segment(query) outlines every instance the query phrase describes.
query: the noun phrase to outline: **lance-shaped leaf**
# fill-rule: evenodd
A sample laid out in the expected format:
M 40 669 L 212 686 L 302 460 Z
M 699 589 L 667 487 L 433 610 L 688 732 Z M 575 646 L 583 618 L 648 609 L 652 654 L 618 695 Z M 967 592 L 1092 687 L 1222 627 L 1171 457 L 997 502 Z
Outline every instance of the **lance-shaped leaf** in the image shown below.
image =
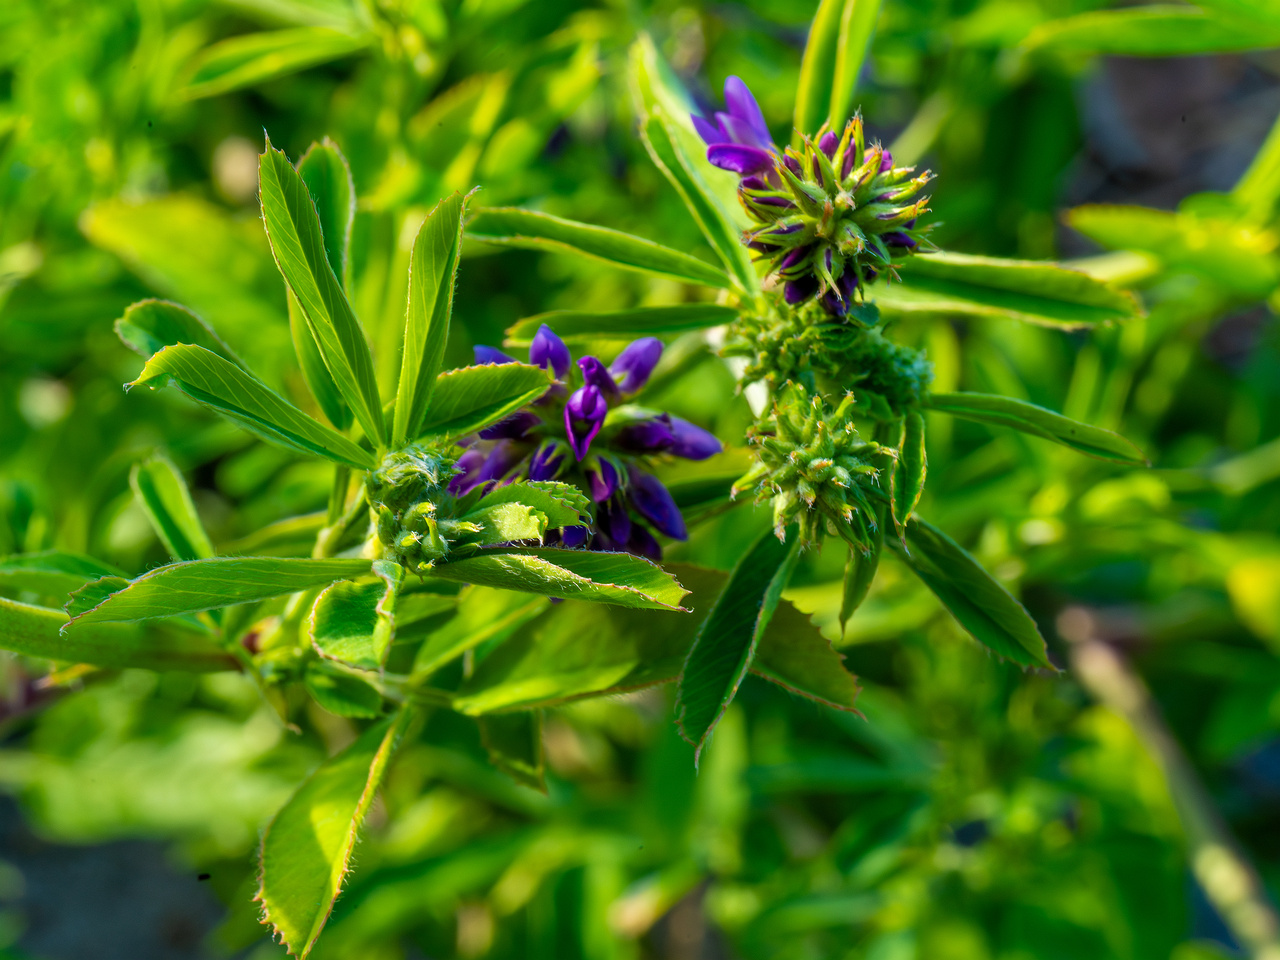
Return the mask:
M 686 254 L 647 240 L 615 230 L 573 221 L 535 211 L 517 208 L 486 208 L 478 212 L 468 225 L 467 236 L 486 242 L 517 247 L 575 253 L 610 263 L 618 267 L 686 282 L 720 288 L 730 287 L 730 280 L 723 270 Z
M 187 614 L 281 595 L 369 574 L 369 560 L 249 557 L 230 557 L 176 563 L 156 568 L 128 582 L 115 577 L 91 582 L 73 596 L 66 609 L 73 619 L 68 625 L 73 631 L 88 623 L 134 621 Z
M 137 668 L 159 670 L 215 671 L 233 669 L 236 663 L 206 635 L 185 629 L 175 623 L 95 625 L 63 635 L 59 631 L 69 622 L 65 611 L 0 598 L 0 648 L 22 655 L 72 663 L 84 663 L 106 668 Z
M 231 350 L 204 321 L 191 311 L 177 303 L 156 299 L 148 299 L 131 304 L 114 324 L 117 335 L 130 349 L 147 359 L 167 346 L 182 343 L 198 345 L 237 365 L 244 366 Z
M 314 203 L 323 238 L 326 258 L 336 277 L 342 282 L 346 276 L 350 238 L 356 208 L 355 187 L 345 156 L 331 139 L 327 137 L 322 141 L 311 145 L 298 162 L 297 170 Z
M 603 553 L 547 548 L 483 554 L 438 565 L 430 572 L 435 577 L 566 599 L 574 599 L 652 609 L 679 610 L 681 600 L 687 592 L 671 575 L 651 561 L 625 553 Z
M 1140 449 L 1122 436 L 1104 429 L 1076 421 L 1034 404 L 1006 396 L 959 392 L 929 395 L 928 408 L 965 419 L 1008 427 L 1053 441 L 1095 458 L 1131 465 L 1150 465 Z
M 695 110 L 692 102 L 659 54 L 651 39 L 645 34 L 633 44 L 631 54 L 631 82 L 642 138 L 652 160 L 676 190 L 712 248 L 720 258 L 726 269 L 743 290 L 752 293 L 759 290 L 759 280 L 747 250 L 740 240 L 737 205 L 725 206 L 707 181 L 706 174 L 717 175 L 706 161 L 701 141 L 692 131 L 689 117 Z
M 549 706 L 580 698 L 632 690 L 677 679 L 700 627 L 728 579 L 725 573 L 675 563 L 671 569 L 692 592 L 684 602 L 693 610 L 692 615 L 589 604 L 544 605 L 537 619 L 524 618 L 519 628 L 480 663 L 452 702 L 455 709 L 471 714 Z M 800 695 L 845 710 L 852 710 L 857 693 L 856 679 L 843 667 L 842 659 L 807 617 L 782 600 L 758 646 L 751 671 Z
M 1103 322 L 1125 320 L 1142 314 L 1135 296 L 1086 275 L 1049 262 L 1023 261 L 948 253 L 914 255 L 896 265 L 904 282 L 880 284 L 875 293 L 876 302 L 886 313 L 952 313 L 1009 318 L 1049 326 L 1076 328 Z
M 260 188 L 263 219 L 276 263 L 301 307 L 321 355 L 337 387 L 368 437 L 380 443 L 385 438 L 381 406 L 370 349 L 340 282 L 328 259 L 320 220 L 306 184 L 282 152 L 268 144 L 260 159 Z
M 203 51 L 196 62 L 189 81 L 181 93 L 187 100 L 214 96 L 294 73 L 322 63 L 348 56 L 368 46 L 372 38 L 322 27 L 301 27 L 236 36 L 217 43 Z
M 62 598 L 88 581 L 107 576 L 123 576 L 122 572 L 91 557 L 69 552 L 53 550 L 29 554 L 12 555 L 0 559 L 0 588 L 30 592 L 43 597 Z
M 411 673 L 416 678 L 424 677 L 469 650 L 488 641 L 498 642 L 547 608 L 550 602 L 543 597 L 480 586 L 470 586 L 458 601 L 455 616 L 427 636 L 417 653 Z
M 519 783 L 544 793 L 546 792 L 542 739 L 542 714 L 536 711 L 523 711 L 512 713 L 486 716 L 478 718 L 480 737 L 492 763 Z
M 139 502 L 169 554 L 176 560 L 196 560 L 213 556 L 214 550 L 196 511 L 186 484 L 176 467 L 166 457 L 155 455 L 133 466 L 130 476 L 130 484 Z
M 782 543 L 770 530 L 757 540 L 734 568 L 725 587 L 700 630 L 682 671 L 677 694 L 677 717 L 682 735 L 696 747 L 695 760 L 736 693 L 751 664 L 760 640 L 769 624 L 799 556 L 799 538 L 793 529 L 790 543 Z
M 298 363 L 308 388 L 329 422 L 342 431 L 348 430 L 352 421 L 352 415 L 324 361 L 310 327 L 292 291 L 286 291 L 290 331 Z
M 177 345 L 164 348 L 147 362 L 138 378 L 127 386 L 155 386 L 171 380 L 183 393 L 233 420 L 263 439 L 290 449 L 363 469 L 372 469 L 376 464 L 373 455 L 337 432 L 319 423 L 280 397 L 247 372 L 202 347 L 191 345 Z
M 1046 52 L 1071 55 L 1183 56 L 1270 48 L 1280 44 L 1280 22 L 1245 21 L 1224 17 L 1183 5 L 1152 4 L 1117 10 L 1095 11 L 1040 24 L 1023 41 L 1022 50 L 1035 53 Z
M 842 635 L 849 620 L 868 594 L 877 571 L 882 550 L 887 509 L 882 504 L 878 511 L 876 526 L 871 531 L 870 550 L 865 553 L 850 544 L 842 585 L 842 600 L 839 618 Z
M 376 687 L 371 683 L 368 675 L 327 660 L 317 660 L 309 662 L 304 673 L 304 685 L 309 695 L 324 709 L 339 716 L 365 718 L 378 717 L 382 711 L 382 696 Z
M 681 333 L 726 324 L 735 320 L 739 313 L 736 308 L 712 303 L 699 303 L 652 307 L 643 307 L 612 311 L 553 311 L 520 320 L 506 331 L 506 343 L 511 346 L 527 346 L 544 323 L 566 342 L 579 343 L 608 338 L 629 339 L 644 336 Z
M 927 460 L 925 442 L 924 419 L 920 413 L 913 411 L 906 414 L 903 421 L 903 431 L 898 450 L 897 463 L 891 467 L 891 501 L 894 522 L 900 537 L 904 536 L 904 528 L 917 505 L 924 488 L 927 470 Z
M 455 439 L 477 431 L 499 420 L 541 396 L 553 382 L 551 374 L 542 368 L 526 364 L 508 363 L 466 367 L 446 372 L 437 378 L 418 435 Z
M 838 134 L 851 116 L 857 82 L 867 55 L 880 12 L 881 0 L 843 0 L 834 63 L 828 117 L 832 129 Z
M 465 199 L 456 193 L 438 203 L 423 223 L 415 239 L 410 257 L 409 284 L 401 368 L 394 417 L 393 438 L 397 446 L 417 436 L 426 413 L 441 366 L 449 329 L 462 235 Z
M 329 586 L 318 595 L 306 620 L 307 632 L 313 646 L 322 656 L 363 670 L 377 670 L 383 667 L 394 638 L 396 598 L 404 573 L 400 564 L 379 559 L 372 564 L 374 578 L 355 582 L 340 581 Z
M 1035 623 L 1023 606 L 966 551 L 940 530 L 915 516 L 907 526 L 907 540 L 910 552 L 897 547 L 901 556 L 957 620 L 974 638 L 997 654 L 1023 666 L 1039 666 L 1053 669 L 1047 657 L 1045 643 Z
M 407 707 L 393 718 L 371 727 L 343 751 L 324 763 L 304 782 L 271 821 L 262 839 L 258 901 L 262 904 L 264 917 L 292 955 L 302 958 L 309 956 L 342 888 L 358 834 L 398 742 L 413 715 Z

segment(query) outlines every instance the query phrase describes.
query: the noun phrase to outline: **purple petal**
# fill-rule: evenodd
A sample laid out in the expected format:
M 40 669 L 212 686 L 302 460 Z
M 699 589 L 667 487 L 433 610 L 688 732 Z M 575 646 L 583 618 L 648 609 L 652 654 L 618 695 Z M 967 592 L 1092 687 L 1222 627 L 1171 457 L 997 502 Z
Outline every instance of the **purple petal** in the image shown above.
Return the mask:
M 585 383 L 596 388 L 605 399 L 615 401 L 620 398 L 619 388 L 612 376 L 599 359 L 593 356 L 585 356 L 578 361 Z
M 593 385 L 588 384 L 573 393 L 566 404 L 564 412 L 564 419 L 570 445 L 578 462 L 584 458 L 592 442 L 599 432 L 607 414 L 608 406 L 599 389 Z
M 565 456 L 560 444 L 554 441 L 549 441 L 538 448 L 530 462 L 529 469 L 529 479 L 535 481 L 554 480 L 559 474 L 564 464 Z
M 764 190 L 768 189 L 768 185 L 765 180 L 758 176 L 747 176 L 741 180 L 739 185 L 741 188 L 755 190 Z
M 784 287 L 784 298 L 787 303 L 792 305 L 803 302 L 813 296 L 818 291 L 818 281 L 812 274 L 787 282 Z
M 465 451 L 457 460 L 455 467 L 458 471 L 448 484 L 448 490 L 456 496 L 463 496 L 480 483 L 479 472 L 487 457 L 487 452 L 478 449 L 472 448 Z
M 844 317 L 847 313 L 848 309 L 848 305 L 847 301 L 838 297 L 834 291 L 828 291 L 821 296 L 821 304 L 827 313 L 836 317 Z
M 746 123 L 756 138 L 759 146 L 771 145 L 772 138 L 760 107 L 745 83 L 738 76 L 730 76 L 725 80 L 724 95 L 729 114 Z
M 589 487 L 591 499 L 595 502 L 599 503 L 609 500 L 617 489 L 619 480 L 618 473 L 612 462 L 606 459 L 599 459 L 595 465 L 584 471 Z
M 890 246 L 904 248 L 913 248 L 917 246 L 917 242 L 905 233 L 897 231 L 891 231 L 881 235 L 882 240 Z
M 523 450 L 520 446 L 509 441 L 501 440 L 496 442 L 480 470 L 478 476 L 479 483 L 483 483 L 493 480 L 501 480 L 524 459 L 526 446 Z
M 543 422 L 539 417 L 528 411 L 519 411 L 482 430 L 479 435 L 481 440 L 517 439 L 523 436 L 532 428 Z
M 668 414 L 664 414 L 660 417 L 629 424 L 618 431 L 613 440 L 614 444 L 620 449 L 641 453 L 659 452 L 669 450 L 675 439 Z
M 783 158 L 784 163 L 791 172 L 798 177 L 803 176 L 801 167 L 798 161 L 793 157 L 788 155 Z
M 779 272 L 785 271 L 794 267 L 801 263 L 811 254 L 813 244 L 794 248 L 785 255 L 779 263 L 777 268 Z
M 585 526 L 573 526 L 569 527 L 561 528 L 560 534 L 563 545 L 570 548 L 575 548 L 583 546 L 586 542 L 589 532 Z
M 893 158 L 891 153 L 887 150 L 882 150 L 879 172 L 883 173 L 891 169 L 893 165 Z M 864 151 L 864 162 L 874 154 L 876 148 L 870 147 Z
M 546 324 L 542 324 L 532 340 L 529 351 L 529 362 L 545 369 L 550 368 L 557 378 L 563 378 L 569 369 L 572 359 L 569 349 L 564 343 Z
M 773 168 L 773 155 L 767 151 L 756 147 L 734 144 L 717 144 L 708 148 L 708 162 L 717 167 L 741 175 L 748 175 L 761 173 Z
M 645 337 L 633 341 L 618 355 L 609 371 L 617 381 L 618 388 L 625 394 L 635 393 L 646 384 L 664 349 L 663 343 L 657 337 Z
M 658 532 L 677 540 L 687 540 L 687 529 L 679 509 L 667 488 L 655 477 L 643 471 L 633 469 L 630 473 L 631 482 L 628 492 L 632 504 L 652 525 Z
M 834 132 L 829 131 L 820 138 L 818 146 L 826 154 L 829 159 L 834 157 L 835 152 L 839 144 L 839 139 Z
M 662 550 L 657 541 L 647 529 L 640 524 L 633 522 L 631 534 L 625 546 L 626 552 L 647 558 L 657 563 L 662 560 Z
M 722 451 L 722 444 L 713 434 L 680 417 L 669 416 L 673 441 L 667 452 L 682 458 L 693 460 L 704 460 Z
M 632 527 L 632 521 L 626 507 L 616 500 L 601 504 L 597 510 L 596 523 L 598 531 L 606 535 L 612 542 L 620 547 L 630 538 Z
M 730 142 L 730 138 L 723 129 L 716 124 L 694 113 L 691 118 L 696 131 L 708 145 Z
M 772 151 L 772 141 L 766 130 L 764 138 L 747 120 L 724 113 L 717 113 L 716 118 L 721 129 L 728 133 L 730 142 L 759 148 Z
M 752 197 L 749 199 L 758 204 L 785 209 L 791 209 L 795 207 L 795 203 L 785 197 L 769 196 L 764 197 Z
M 476 365 L 515 363 L 514 359 L 496 348 L 484 345 L 477 345 L 472 348 Z

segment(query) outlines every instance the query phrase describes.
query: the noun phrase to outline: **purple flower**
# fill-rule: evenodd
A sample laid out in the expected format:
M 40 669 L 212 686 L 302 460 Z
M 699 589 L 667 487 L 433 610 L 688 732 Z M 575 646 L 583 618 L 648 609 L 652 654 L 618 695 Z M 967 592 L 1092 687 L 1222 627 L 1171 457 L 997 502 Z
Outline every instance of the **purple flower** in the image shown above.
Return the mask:
M 767 150 L 755 147 L 736 144 L 717 144 L 709 147 L 707 158 L 712 165 L 739 175 L 754 175 L 773 169 L 775 156 Z
M 629 497 L 638 512 L 647 519 L 658 532 L 677 540 L 687 540 L 687 529 L 679 509 L 667 488 L 653 475 L 634 468 L 630 473 Z
M 616 499 L 600 504 L 596 517 L 597 536 L 602 536 L 608 545 L 606 549 L 622 549 L 630 538 L 633 527 L 632 521 L 625 504 Z
M 655 562 L 660 562 L 662 557 L 661 547 L 649 531 L 642 524 L 636 523 L 632 525 L 631 535 L 628 540 L 625 548 L 626 552 L 645 557 Z
M 540 446 L 534 454 L 529 463 L 528 472 L 529 480 L 540 481 L 554 480 L 560 473 L 564 464 L 565 455 L 560 443 L 553 441 L 549 441 Z
M 494 446 L 485 460 L 477 475 L 478 485 L 496 480 L 511 479 L 506 477 L 520 462 L 525 457 L 525 451 L 522 447 L 507 440 L 499 440 Z
M 607 414 L 608 406 L 598 387 L 592 384 L 588 384 L 573 393 L 565 405 L 564 420 L 570 446 L 579 462 L 584 458 L 592 442 L 598 434 Z
M 572 359 L 569 349 L 564 343 L 546 324 L 542 324 L 533 339 L 529 349 L 529 362 L 545 369 L 550 368 L 558 379 L 564 377 L 569 370 Z
M 671 416 L 669 418 L 673 441 L 667 451 L 674 456 L 697 461 L 704 460 L 722 451 L 723 447 L 719 440 L 711 433 L 679 417 Z
M 516 439 L 523 437 L 530 430 L 542 422 L 541 418 L 529 411 L 522 410 L 515 413 L 482 430 L 479 434 L 481 440 Z
M 515 363 L 515 359 L 495 348 L 484 345 L 477 345 L 472 348 L 476 365 Z
M 840 141 L 838 136 L 834 132 L 828 131 L 819 140 L 819 147 L 828 158 L 833 158 Z
M 582 372 L 585 384 L 598 390 L 607 402 L 617 402 L 621 397 L 618 386 L 609 372 L 598 358 L 588 355 L 579 359 L 578 364 Z
M 609 500 L 617 489 L 619 478 L 617 470 L 608 459 L 598 458 L 595 463 L 587 467 L 584 471 L 587 481 L 591 498 L 595 502 L 599 503 Z
M 664 414 L 660 416 L 628 424 L 620 429 L 614 437 L 615 444 L 622 449 L 642 453 L 663 452 L 669 450 L 674 441 L 670 415 Z
M 487 457 L 487 453 L 479 449 L 471 448 L 462 453 L 455 464 L 458 471 L 448 484 L 448 490 L 456 496 L 464 496 L 480 483 L 479 472 Z
M 784 296 L 786 303 L 792 305 L 803 302 L 811 297 L 817 292 L 819 285 L 817 277 L 812 274 L 807 274 L 799 278 L 787 281 L 784 286 Z
M 564 546 L 571 548 L 582 547 L 587 541 L 589 532 L 585 526 L 574 526 L 572 527 L 561 528 L 560 539 Z
M 618 355 L 610 369 L 611 376 L 616 379 L 619 390 L 625 394 L 635 393 L 645 385 L 662 354 L 664 347 L 661 341 L 655 337 L 645 337 L 633 341 Z
M 770 151 L 776 151 L 768 128 L 759 105 L 744 82 L 738 76 L 730 76 L 725 81 L 724 96 L 728 112 L 716 112 L 714 122 L 696 115 L 692 117 L 695 128 L 704 141 L 710 146 L 721 144 L 742 144 Z

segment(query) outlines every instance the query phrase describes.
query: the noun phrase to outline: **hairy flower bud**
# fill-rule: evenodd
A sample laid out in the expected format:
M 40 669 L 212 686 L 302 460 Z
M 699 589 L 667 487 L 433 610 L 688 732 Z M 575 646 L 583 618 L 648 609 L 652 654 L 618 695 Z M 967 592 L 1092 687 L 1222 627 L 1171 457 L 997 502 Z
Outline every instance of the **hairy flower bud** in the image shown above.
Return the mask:
M 373 514 L 376 536 L 384 554 L 413 572 L 423 573 L 449 553 L 450 541 L 461 535 L 479 531 L 478 525 L 453 519 L 449 513 L 456 501 L 449 488 L 456 475 L 465 476 L 469 465 L 462 463 L 473 451 L 467 451 L 455 458 L 448 449 L 435 445 L 415 444 L 388 454 L 379 467 L 366 478 L 366 494 Z

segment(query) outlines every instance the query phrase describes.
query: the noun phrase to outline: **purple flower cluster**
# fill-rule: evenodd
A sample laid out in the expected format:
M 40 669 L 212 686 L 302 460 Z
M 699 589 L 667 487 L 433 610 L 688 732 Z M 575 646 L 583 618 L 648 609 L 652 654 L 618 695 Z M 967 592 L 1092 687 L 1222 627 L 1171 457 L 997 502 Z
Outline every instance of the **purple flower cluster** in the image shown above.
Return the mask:
M 794 306 L 817 296 L 828 313 L 844 317 L 857 290 L 883 273 L 894 275 L 893 260 L 915 251 L 923 239 L 915 224 L 928 198 L 909 202 L 932 175 L 910 178 L 914 168 L 895 168 L 892 155 L 877 144 L 866 146 L 861 118 L 853 117 L 839 134 L 825 126 L 812 138 L 804 138 L 803 148 L 780 149 L 773 141 L 758 103 L 740 77 L 730 76 L 723 87 L 727 112 L 716 112 L 711 119 L 693 115 L 693 125 L 708 146 L 708 162 L 739 177 L 739 200 L 754 223 L 744 240 L 759 257 L 772 261 L 772 272 L 782 284 L 786 302 Z
M 658 560 L 662 553 L 654 532 L 680 541 L 688 538 L 684 520 L 669 490 L 645 468 L 652 456 L 665 454 L 692 460 L 703 460 L 721 451 L 721 443 L 710 433 L 679 417 L 633 405 L 628 402 L 647 382 L 662 353 L 662 341 L 649 336 L 630 343 L 607 368 L 596 356 L 582 356 L 575 364 L 568 346 L 544 323 L 531 342 L 528 361 L 552 372 L 558 381 L 538 401 L 463 442 L 468 447 L 457 462 L 462 471 L 451 480 L 450 491 L 461 496 L 484 484 L 502 484 L 521 480 L 569 482 L 583 490 L 594 504 L 594 532 L 578 526 L 549 533 L 548 541 L 609 551 L 626 551 Z M 516 361 L 494 347 L 474 347 L 477 364 L 498 364 Z

